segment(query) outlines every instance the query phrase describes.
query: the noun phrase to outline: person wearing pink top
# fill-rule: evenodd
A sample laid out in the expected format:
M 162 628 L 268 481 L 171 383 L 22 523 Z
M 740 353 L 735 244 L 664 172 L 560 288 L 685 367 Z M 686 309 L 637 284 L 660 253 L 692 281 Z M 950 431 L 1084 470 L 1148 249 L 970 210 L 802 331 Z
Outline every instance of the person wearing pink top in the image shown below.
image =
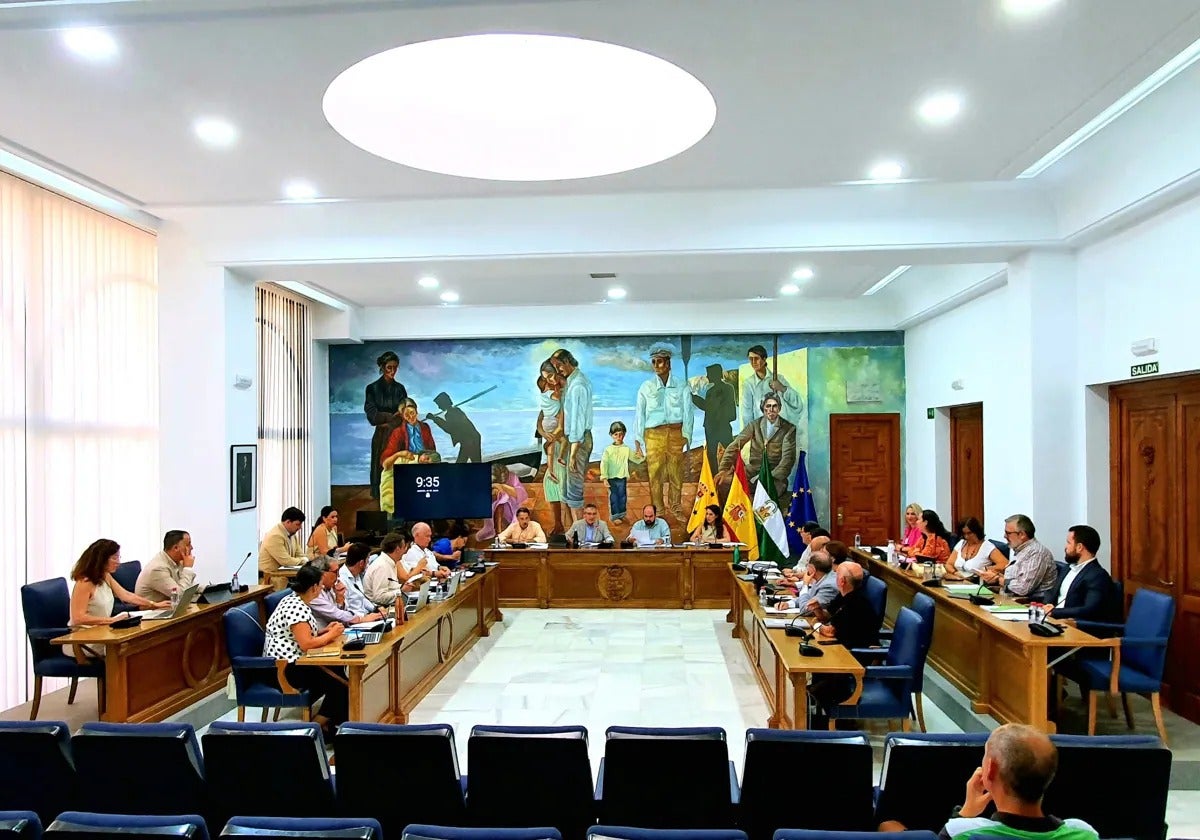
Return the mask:
M 900 548 L 911 548 L 920 543 L 924 535 L 921 529 L 919 520 L 923 509 L 918 503 L 910 503 L 905 509 L 905 528 Z

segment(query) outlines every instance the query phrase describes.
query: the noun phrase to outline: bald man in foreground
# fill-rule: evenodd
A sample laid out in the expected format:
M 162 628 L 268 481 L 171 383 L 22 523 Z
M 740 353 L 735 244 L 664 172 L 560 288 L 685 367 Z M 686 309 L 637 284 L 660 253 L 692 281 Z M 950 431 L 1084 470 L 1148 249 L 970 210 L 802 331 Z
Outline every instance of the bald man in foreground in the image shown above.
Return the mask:
M 994 730 L 986 743 L 982 766 L 976 769 L 967 783 L 963 805 L 955 808 L 939 837 L 947 840 L 966 835 L 1026 840 L 1097 840 L 1097 831 L 1084 821 L 1070 818 L 1064 820 L 1043 813 L 1042 800 L 1055 775 L 1058 760 L 1056 747 L 1044 733 L 1024 724 L 1006 724 Z M 880 831 L 903 831 L 905 826 L 893 820 L 880 825 Z M 990 805 L 995 805 L 995 812 L 989 817 L 981 816 Z
M 861 566 L 854 562 L 842 562 L 836 568 L 838 595 L 823 609 L 817 608 L 817 619 L 812 625 L 818 636 L 834 639 L 848 649 L 878 646 L 880 620 L 866 596 L 864 588 L 865 575 Z M 812 681 L 810 692 L 819 710 L 813 717 L 811 728 L 823 728 L 829 723 L 823 710 L 841 703 L 853 694 L 855 687 L 855 678 L 843 675 L 815 675 Z

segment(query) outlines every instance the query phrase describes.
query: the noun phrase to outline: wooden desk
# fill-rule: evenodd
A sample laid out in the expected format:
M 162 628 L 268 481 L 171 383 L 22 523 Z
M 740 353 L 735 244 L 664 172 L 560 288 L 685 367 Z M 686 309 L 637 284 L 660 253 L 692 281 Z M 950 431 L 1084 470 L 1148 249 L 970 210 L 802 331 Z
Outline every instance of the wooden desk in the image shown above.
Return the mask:
M 500 605 L 505 607 L 580 608 L 608 607 L 686 609 L 719 609 L 729 604 L 728 577 L 732 550 L 680 547 L 653 549 L 494 549 L 483 552 L 487 560 L 499 562 L 498 572 Z
M 271 572 L 263 573 L 266 585 L 270 587 L 272 591 L 281 591 L 287 587 L 289 583 L 297 574 L 299 568 L 281 568 Z
M 498 606 L 498 576 L 494 567 L 463 582 L 453 598 L 431 603 L 384 636 L 380 644 L 368 645 L 362 652 L 365 658 L 333 657 L 302 657 L 296 664 L 323 668 L 348 685 L 350 721 L 407 723 L 409 713 L 479 638 L 490 635 L 490 626 L 503 618 Z M 342 639 L 315 652 L 341 651 Z M 281 664 L 279 673 L 281 685 L 286 685 Z
M 855 691 L 844 703 L 855 704 L 861 696 L 865 667 L 840 643 L 820 646 L 825 655 L 818 657 L 804 657 L 799 652 L 800 638 L 787 636 L 785 629 L 767 629 L 762 621 L 766 618 L 752 583 L 739 579 L 730 567 L 726 572 L 731 608 L 726 620 L 734 625 L 732 635 L 740 639 L 771 711 L 767 724 L 770 728 L 807 729 L 807 679 L 809 674 L 837 674 L 853 676 L 856 682 Z
M 108 627 L 81 628 L 53 640 L 54 644 L 76 644 L 103 645 L 105 649 L 105 692 L 103 720 L 115 722 L 137 722 L 160 721 L 224 687 L 230 668 L 225 646 L 222 616 L 229 608 L 255 601 L 261 603 L 270 590 L 267 586 L 257 585 L 221 604 L 192 605 L 183 617 L 162 621 L 144 621 L 137 627 L 119 630 Z
M 1030 724 L 1048 733 L 1055 733 L 1056 727 L 1048 715 L 1049 666 L 1055 660 L 1078 648 L 1091 647 L 1119 648 L 1119 639 L 1101 639 L 1070 626 L 1062 636 L 1050 638 L 1033 635 L 1025 621 L 1005 621 L 966 600 L 952 598 L 946 589 L 922 586 L 920 577 L 889 565 L 860 550 L 857 555 L 868 563 L 872 574 L 888 583 L 886 622 L 893 623 L 901 606 L 910 606 L 916 591 L 924 592 L 934 599 L 936 606 L 933 640 L 928 662 L 971 701 L 973 712 L 990 715 L 1001 721 Z M 1008 597 L 997 596 L 996 603 L 1013 603 Z

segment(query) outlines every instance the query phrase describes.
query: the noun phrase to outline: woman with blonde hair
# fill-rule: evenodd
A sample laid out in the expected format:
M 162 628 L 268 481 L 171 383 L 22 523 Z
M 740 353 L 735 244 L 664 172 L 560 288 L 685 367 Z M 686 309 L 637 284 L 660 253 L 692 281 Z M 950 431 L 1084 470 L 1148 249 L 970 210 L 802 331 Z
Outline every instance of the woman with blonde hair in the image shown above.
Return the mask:
M 921 505 L 914 502 L 907 505 L 904 512 L 905 528 L 900 546 L 902 550 L 915 547 L 922 539 L 924 535 L 920 527 L 920 519 L 923 509 Z

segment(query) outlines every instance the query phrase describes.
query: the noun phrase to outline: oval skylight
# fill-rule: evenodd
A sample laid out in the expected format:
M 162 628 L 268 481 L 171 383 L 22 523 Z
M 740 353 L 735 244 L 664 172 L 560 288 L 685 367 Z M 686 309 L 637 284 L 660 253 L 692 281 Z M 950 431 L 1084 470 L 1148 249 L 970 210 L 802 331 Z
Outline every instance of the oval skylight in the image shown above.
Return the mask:
M 716 119 L 716 104 L 709 90 L 690 73 L 658 57 L 621 46 L 569 37 L 525 34 L 488 34 L 449 38 L 406 45 L 371 56 L 343 71 L 327 88 L 322 107 L 331 126 L 354 145 L 383 158 L 418 169 L 463 177 L 510 181 L 545 181 L 593 177 L 640 168 L 678 155 L 705 137 Z

